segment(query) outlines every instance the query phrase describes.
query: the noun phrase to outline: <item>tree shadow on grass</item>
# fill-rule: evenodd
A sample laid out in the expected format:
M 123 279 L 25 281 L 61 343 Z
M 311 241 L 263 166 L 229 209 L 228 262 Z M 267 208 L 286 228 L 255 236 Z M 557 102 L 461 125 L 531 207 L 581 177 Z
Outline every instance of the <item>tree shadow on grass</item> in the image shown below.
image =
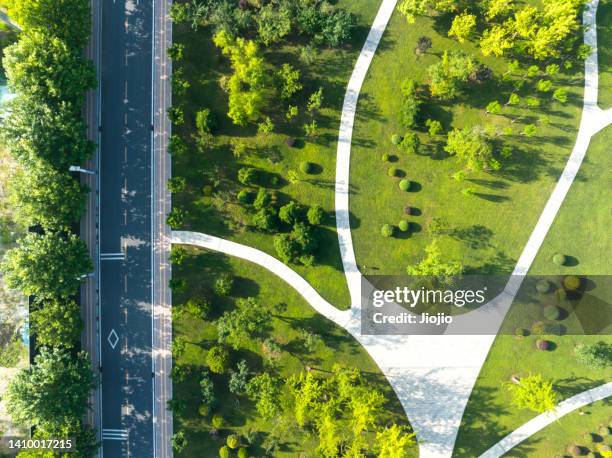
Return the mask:
M 491 246 L 491 239 L 493 236 L 493 231 L 485 226 L 481 225 L 474 225 L 468 227 L 457 229 L 451 229 L 448 234 L 449 236 L 466 244 L 471 249 L 477 250 L 486 248 Z
M 475 196 L 484 200 L 490 201 L 491 202 L 498 203 L 507 201 L 511 200 L 510 197 L 502 195 L 493 194 L 487 193 L 475 192 L 474 195 Z
M 502 417 L 509 414 L 507 407 L 497 401 L 497 393 L 498 389 L 490 387 L 482 387 L 476 386 L 472 392 L 463 417 L 453 456 L 459 457 L 472 458 L 479 455 L 488 449 L 492 445 L 496 443 L 508 433 L 505 429 L 496 423 L 494 419 Z
M 558 379 L 553 382 L 554 389 L 559 393 L 562 398 L 568 398 L 606 383 L 606 380 L 600 380 L 583 377 L 568 377 L 566 378 Z

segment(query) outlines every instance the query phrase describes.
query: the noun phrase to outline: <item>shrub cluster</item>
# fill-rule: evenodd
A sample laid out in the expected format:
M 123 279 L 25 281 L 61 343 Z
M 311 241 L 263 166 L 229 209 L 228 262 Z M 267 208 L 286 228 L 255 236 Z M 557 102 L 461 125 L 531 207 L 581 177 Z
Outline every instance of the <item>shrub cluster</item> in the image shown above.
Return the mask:
M 82 324 L 79 307 L 75 300 L 83 276 L 93 270 L 86 244 L 70 231 L 84 210 L 88 190 L 69 174 L 69 165 L 79 165 L 93 153 L 95 147 L 87 138 L 81 112 L 86 92 L 96 85 L 94 65 L 83 57 L 91 26 L 89 2 L 85 0 L 41 1 L 13 0 L 9 12 L 24 28 L 16 43 L 5 49 L 4 65 L 9 87 L 16 95 L 7 112 L 0 140 L 18 163 L 19 169 L 12 177 L 12 200 L 17 211 L 17 219 L 31 230 L 5 257 L 1 266 L 8 286 L 34 297 L 31 310 L 31 330 L 37 347 L 33 365 L 19 372 L 6 391 L 7 409 L 15 421 L 35 426 L 35 438 L 59 437 L 76 437 L 77 456 L 92 456 L 97 448 L 94 432 L 82 423 L 93 378 L 89 358 L 85 353 L 77 351 Z

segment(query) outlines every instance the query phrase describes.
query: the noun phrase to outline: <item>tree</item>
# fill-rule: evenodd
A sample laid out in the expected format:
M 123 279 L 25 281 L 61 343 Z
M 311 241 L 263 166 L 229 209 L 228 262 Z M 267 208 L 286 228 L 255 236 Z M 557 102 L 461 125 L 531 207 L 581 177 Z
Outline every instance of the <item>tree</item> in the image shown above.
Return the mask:
M 322 224 L 324 220 L 326 215 L 324 209 L 320 205 L 316 204 L 310 208 L 307 213 L 307 219 L 310 225 L 316 226 Z
M 496 24 L 484 31 L 480 41 L 481 52 L 486 56 L 492 55 L 500 57 L 513 47 L 513 42 L 510 34 L 507 28 L 503 25 Z
M 167 50 L 168 55 L 173 61 L 178 62 L 182 61 L 184 59 L 184 55 L 185 47 L 183 44 L 179 43 L 173 43 Z
M 517 408 L 524 409 L 529 409 L 537 413 L 543 413 L 554 409 L 556 401 L 556 392 L 553 390 L 552 383 L 543 379 L 542 375 L 536 374 L 522 378 L 516 383 L 507 383 L 506 386 L 513 399 L 513 403 Z
M 232 276 L 228 273 L 223 273 L 215 280 L 214 287 L 214 291 L 217 295 L 222 296 L 228 296 L 231 292 L 234 284 L 234 280 Z
M 506 16 L 512 12 L 514 7 L 512 0 L 488 0 L 486 3 L 485 17 L 489 20 L 497 18 L 501 16 Z
M 5 69 L 9 86 L 16 93 L 34 97 L 46 104 L 55 105 L 63 101 L 74 107 L 80 107 L 86 91 L 96 86 L 96 75 L 92 62 L 84 60 L 79 53 L 75 53 L 68 45 L 59 38 L 51 37 L 41 32 L 31 32 L 21 36 L 19 41 L 4 50 L 3 65 Z
M 291 64 L 285 63 L 277 73 L 278 79 L 279 77 L 281 89 L 280 94 L 281 98 L 285 100 L 290 99 L 293 95 L 301 90 L 303 86 L 300 80 L 300 71 L 294 68 Z
M 266 232 L 270 232 L 274 231 L 277 227 L 277 216 L 276 212 L 274 208 L 262 208 L 253 215 L 252 222 L 255 227 L 260 230 Z
M 290 12 L 286 7 L 275 8 L 273 4 L 267 4 L 260 9 L 256 17 L 258 28 L 258 33 L 261 40 L 265 45 L 269 45 L 278 42 L 291 31 L 291 21 Z
M 430 77 L 430 89 L 432 96 L 437 97 L 443 100 L 450 100 L 459 94 L 460 84 L 467 82 L 469 77 L 476 68 L 476 63 L 473 57 L 463 53 L 454 51 L 453 52 L 445 51 L 441 60 L 428 68 L 428 72 Z
M 306 2 L 297 2 L 296 17 L 298 26 L 301 32 L 312 37 L 315 44 L 336 47 L 340 45 L 348 39 L 355 24 L 355 20 L 354 16 L 345 10 L 335 9 L 326 2 L 317 0 Z
M 319 86 L 319 89 L 310 95 L 307 104 L 307 111 L 312 114 L 317 111 L 322 107 L 323 101 L 323 88 Z
M 416 16 L 421 15 L 426 15 L 430 6 L 431 2 L 430 0 L 404 0 L 399 4 L 398 9 L 406 18 L 408 23 L 411 24 L 415 22 Z
M 176 193 L 183 192 L 186 188 L 187 183 L 185 178 L 176 176 L 168 179 L 167 186 L 168 190 L 172 193 Z
M 396 425 L 394 424 L 381 431 L 376 433 L 376 443 L 378 450 L 378 458 L 403 458 L 407 455 L 409 447 L 415 444 L 415 434 L 407 432 L 405 427 Z
M 256 404 L 256 408 L 259 414 L 265 419 L 270 419 L 279 413 L 280 409 L 278 401 L 280 394 L 280 384 L 278 380 L 266 372 L 252 378 L 247 385 L 247 394 Z
M 252 167 L 243 167 L 238 170 L 238 176 L 237 174 L 238 181 L 242 184 L 246 185 L 250 185 L 254 184 L 257 178 L 257 170 Z
M 40 163 L 36 166 L 23 169 L 14 176 L 11 182 L 11 191 L 10 200 L 15 209 L 18 220 L 25 226 L 34 226 L 39 225 L 47 231 L 66 230 L 74 223 L 78 222 L 85 208 L 88 189 L 82 185 L 66 172 L 59 172 L 44 163 Z
M 289 203 L 279 209 L 279 219 L 284 222 L 288 224 L 293 225 L 301 219 L 304 210 L 301 205 L 294 201 L 290 201 Z
M 185 433 L 183 430 L 181 430 L 175 433 L 174 433 L 171 439 L 172 449 L 178 453 L 182 452 L 186 447 L 188 443 Z
M 581 363 L 593 368 L 602 369 L 612 365 L 612 344 L 607 343 L 604 341 L 600 341 L 589 344 L 578 344 L 575 349 L 575 355 L 577 360 Z
M 45 33 L 49 37 L 55 37 L 65 42 L 74 49 L 79 50 L 87 44 L 91 31 L 91 18 L 90 3 L 86 0 L 11 0 L 9 12 L 11 17 L 28 33 L 36 31 Z
M 17 373 L 10 383 L 3 396 L 8 412 L 15 423 L 26 425 L 31 425 L 47 429 L 63 425 L 82 418 L 87 408 L 89 394 L 94 385 L 94 380 L 89 359 L 85 353 L 79 353 L 73 358 L 70 353 L 60 349 L 50 349 L 42 347 L 35 358 L 32 366 Z
M 13 157 L 26 167 L 30 168 L 35 166 L 41 162 L 45 162 L 61 171 L 67 171 L 70 165 L 77 165 L 88 159 L 92 155 L 95 145 L 86 138 L 86 126 L 80 114 L 80 106 L 75 106 L 67 102 L 63 101 L 51 106 L 33 96 L 19 95 L 9 103 L 10 108 L 3 119 L 3 123 L 0 134 L 2 141 L 7 147 Z
M 421 103 L 413 92 L 404 95 L 400 111 L 400 122 L 403 126 L 407 128 L 411 128 L 415 126 L 417 121 L 421 105 Z
M 202 398 L 202 403 L 205 405 L 210 407 L 215 402 L 214 387 L 213 381 L 211 380 L 210 375 L 208 371 L 204 371 L 200 380 L 200 391 Z
M 271 201 L 271 197 L 265 188 L 259 188 L 255 199 L 253 205 L 255 209 L 260 210 L 266 208 L 270 205 Z
M 563 104 L 567 102 L 568 98 L 566 89 L 562 88 L 557 88 L 553 93 L 553 98 Z
M 407 271 L 408 275 L 417 276 L 427 276 L 453 280 L 448 277 L 458 276 L 462 274 L 463 268 L 460 262 L 452 261 L 443 261 L 441 251 L 435 238 L 425 249 L 426 257 L 416 265 L 407 267 Z
M 69 298 L 75 294 L 81 282 L 81 277 L 91 271 L 93 267 L 89 258 L 86 243 L 74 234 L 66 235 L 50 233 L 44 235 L 29 233 L 18 242 L 16 247 L 7 252 L 1 265 L 1 269 L 5 276 L 6 283 L 10 288 L 20 290 L 23 294 L 36 296 L 41 299 L 53 297 L 62 298 Z
M 245 360 L 241 360 L 236 367 L 236 371 L 230 370 L 230 377 L 228 387 L 230 392 L 234 394 L 241 395 L 245 394 L 247 389 L 248 377 L 250 372 L 247 364 Z
M 464 12 L 454 17 L 450 30 L 449 30 L 448 34 L 449 37 L 454 37 L 460 43 L 464 43 L 472 34 L 476 27 L 476 17 L 477 16 Z
M 201 296 L 189 298 L 185 304 L 185 310 L 195 317 L 197 318 L 204 319 L 207 317 L 211 310 L 211 306 L 210 302 L 206 298 Z
M 488 104 L 486 108 L 486 112 L 490 114 L 499 114 L 501 111 L 501 106 L 500 104 L 496 99 Z
M 30 326 L 32 331 L 36 337 L 35 341 L 38 347 L 43 346 L 62 348 L 72 348 L 79 341 L 81 332 L 83 327 L 83 323 L 81 318 L 79 305 L 74 300 L 65 300 L 61 301 L 53 298 L 42 301 L 38 299 L 35 303 L 30 314 Z
M 299 246 L 292 237 L 288 234 L 279 234 L 274 237 L 273 244 L 277 255 L 280 260 L 287 264 L 294 261 L 299 255 Z
M 419 152 L 420 146 L 420 140 L 418 136 L 415 132 L 408 132 L 403 138 L 400 144 L 401 149 L 409 153 L 416 154 Z
M 224 313 L 217 321 L 217 330 L 219 342 L 223 343 L 229 341 L 235 350 L 245 344 L 254 336 L 259 336 L 263 334 L 271 317 L 270 312 L 264 307 L 253 297 L 238 299 L 237 306 L 234 310 Z
M 428 128 L 428 132 L 430 137 L 434 137 L 442 131 L 442 125 L 439 120 L 427 119 L 426 124 Z
M 229 95 L 229 104 L 228 117 L 236 124 L 242 126 L 255 121 L 260 117 L 264 102 L 265 77 L 264 62 L 260 54 L 258 46 L 252 41 L 241 38 L 235 38 L 226 32 L 222 31 L 215 35 L 213 40 L 216 46 L 220 48 L 223 54 L 230 58 L 234 72 L 227 84 L 227 88 Z
M 446 146 L 443 149 L 451 155 L 455 155 L 466 164 L 467 168 L 471 170 L 485 170 L 491 167 L 492 158 L 492 149 L 485 136 L 479 129 L 473 128 L 464 128 L 463 130 L 455 129 L 448 134 Z
M 228 367 L 230 355 L 228 350 L 221 346 L 217 345 L 210 348 L 206 356 L 206 363 L 212 372 L 220 374 L 225 373 Z

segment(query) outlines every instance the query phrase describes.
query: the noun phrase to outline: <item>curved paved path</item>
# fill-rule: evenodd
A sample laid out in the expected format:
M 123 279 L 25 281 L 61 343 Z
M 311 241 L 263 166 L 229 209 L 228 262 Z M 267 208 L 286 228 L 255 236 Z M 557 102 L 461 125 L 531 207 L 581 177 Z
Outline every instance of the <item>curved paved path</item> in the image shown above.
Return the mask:
M 351 297 L 351 310 L 342 312 L 326 301 L 300 276 L 290 268 L 273 257 L 256 249 L 208 235 L 190 232 L 174 231 L 172 243 L 189 244 L 235 256 L 255 263 L 273 272 L 301 294 L 315 310 L 346 329 L 363 345 L 388 379 L 404 408 L 418 438 L 421 457 L 450 457 L 463 412 L 476 379 L 496 336 L 492 335 L 463 336 L 455 335 L 432 336 L 420 335 L 398 336 L 378 336 L 362 335 L 360 326 L 361 310 L 361 276 L 356 263 L 350 230 L 349 204 L 350 154 L 353 127 L 359 92 L 383 33 L 394 10 L 397 0 L 383 0 L 375 20 L 351 77 L 345 96 L 339 134 L 336 173 L 336 211 L 338 235 L 343 264 Z M 598 1 L 592 0 L 585 11 L 584 22 L 590 26 L 585 34 L 585 42 L 593 47 L 594 51 L 586 62 L 584 110 L 576 145 L 560 178 L 514 270 L 521 276 L 527 273 L 574 179 L 586 152 L 591 136 L 611 122 L 612 110 L 602 111 L 596 106 L 598 85 L 596 43 L 595 14 Z M 519 276 L 519 282 L 509 283 L 503 293 L 488 304 L 488 308 L 502 318 L 522 281 Z
M 484 453 L 478 458 L 496 458 L 500 457 L 522 442 L 562 417 L 575 410 L 612 396 L 612 382 L 608 383 L 576 395 L 563 401 L 556 406 L 555 410 L 541 414 L 523 425 L 507 436 Z

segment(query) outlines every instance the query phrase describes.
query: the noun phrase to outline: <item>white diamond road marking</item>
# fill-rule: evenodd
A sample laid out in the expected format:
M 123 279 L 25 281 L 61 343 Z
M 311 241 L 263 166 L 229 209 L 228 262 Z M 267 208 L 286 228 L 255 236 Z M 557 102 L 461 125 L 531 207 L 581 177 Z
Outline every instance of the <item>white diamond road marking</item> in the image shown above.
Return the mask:
M 113 329 L 112 329 L 107 339 L 109 343 L 113 350 L 115 348 L 119 340 L 119 338 L 115 330 Z

